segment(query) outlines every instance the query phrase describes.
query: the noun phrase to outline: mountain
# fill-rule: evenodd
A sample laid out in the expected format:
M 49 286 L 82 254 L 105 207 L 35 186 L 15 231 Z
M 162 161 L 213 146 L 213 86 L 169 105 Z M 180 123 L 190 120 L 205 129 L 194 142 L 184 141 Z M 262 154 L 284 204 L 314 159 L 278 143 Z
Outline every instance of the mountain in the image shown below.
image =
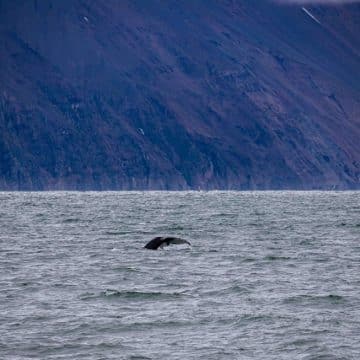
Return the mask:
M 106 0 L 0 0 L 0 190 L 27 190 L 212 189 L 360 189 L 360 4 L 349 4 L 341 6 L 305 5 L 288 6 L 269 0 Z

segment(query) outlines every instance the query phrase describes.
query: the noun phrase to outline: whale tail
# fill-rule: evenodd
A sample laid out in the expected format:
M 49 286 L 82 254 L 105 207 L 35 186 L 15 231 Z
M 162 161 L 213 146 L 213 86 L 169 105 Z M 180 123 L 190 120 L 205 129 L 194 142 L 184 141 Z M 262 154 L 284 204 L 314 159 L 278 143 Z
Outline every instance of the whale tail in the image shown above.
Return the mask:
M 168 246 L 172 244 L 187 244 L 191 246 L 190 242 L 186 240 L 180 238 L 172 237 L 157 237 L 148 242 L 144 247 L 144 248 L 153 250 L 157 250 L 158 248 L 162 248 Z

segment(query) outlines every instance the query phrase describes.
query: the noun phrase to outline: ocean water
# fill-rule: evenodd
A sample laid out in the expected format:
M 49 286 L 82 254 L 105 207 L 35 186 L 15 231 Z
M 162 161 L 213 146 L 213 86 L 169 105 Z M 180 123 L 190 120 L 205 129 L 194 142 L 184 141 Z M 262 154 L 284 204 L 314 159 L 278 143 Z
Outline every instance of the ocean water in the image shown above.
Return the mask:
M 0 193 L 0 359 L 296 359 L 360 359 L 360 192 L 54 192 L 44 193 Z M 142 248 L 152 238 L 160 235 L 175 235 L 189 240 L 193 246 L 170 246 L 158 252 Z

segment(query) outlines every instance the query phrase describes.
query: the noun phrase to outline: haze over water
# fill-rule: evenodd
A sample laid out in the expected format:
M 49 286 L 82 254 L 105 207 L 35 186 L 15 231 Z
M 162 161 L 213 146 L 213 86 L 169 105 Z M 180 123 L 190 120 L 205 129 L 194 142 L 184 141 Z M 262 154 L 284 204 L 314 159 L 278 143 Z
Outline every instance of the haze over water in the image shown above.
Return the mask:
M 360 359 L 360 192 L 55 192 L 51 193 L 0 193 L 0 359 L 296 359 Z M 189 240 L 193 246 L 172 246 L 160 251 L 144 250 L 143 246 L 154 236 L 175 235 Z

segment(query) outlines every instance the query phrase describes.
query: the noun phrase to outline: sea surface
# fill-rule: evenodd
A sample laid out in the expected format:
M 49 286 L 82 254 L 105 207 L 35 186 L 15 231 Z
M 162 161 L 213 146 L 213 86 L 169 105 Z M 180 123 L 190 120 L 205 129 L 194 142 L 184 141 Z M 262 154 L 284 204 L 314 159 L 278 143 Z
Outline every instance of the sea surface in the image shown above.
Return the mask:
M 304 359 L 360 359 L 360 192 L 315 192 L 82 192 L 0 193 L 0 359 L 207 359 Z M 157 251 L 143 249 L 144 245 L 154 237 L 164 235 L 179 236 L 191 242 L 192 246 L 176 245 Z

